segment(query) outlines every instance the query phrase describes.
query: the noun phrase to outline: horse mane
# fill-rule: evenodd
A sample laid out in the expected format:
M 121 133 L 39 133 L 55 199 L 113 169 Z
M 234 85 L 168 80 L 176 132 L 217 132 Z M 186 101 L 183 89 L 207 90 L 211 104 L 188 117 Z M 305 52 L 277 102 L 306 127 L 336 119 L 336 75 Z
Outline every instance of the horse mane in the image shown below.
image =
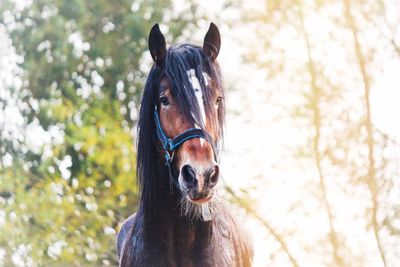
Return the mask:
M 182 112 L 190 122 L 204 129 L 200 108 L 196 99 L 187 71 L 193 69 L 202 89 L 206 114 L 217 115 L 218 119 L 218 127 L 215 125 L 214 129 L 218 129 L 218 139 L 213 141 L 220 146 L 223 136 L 224 120 L 225 114 L 224 101 L 221 102 L 218 109 L 218 114 L 213 114 L 214 110 L 213 106 L 214 104 L 210 88 L 207 87 L 203 72 L 208 76 L 209 80 L 223 97 L 224 91 L 220 69 L 217 63 L 210 60 L 200 47 L 188 44 L 183 44 L 176 46 L 170 47 L 167 52 L 165 63 L 161 66 L 154 64 L 148 76 L 143 93 L 139 116 L 138 126 L 137 155 L 137 174 L 139 187 L 141 192 L 140 198 L 140 211 L 145 213 L 153 208 L 162 201 L 163 195 L 162 193 L 169 190 L 167 175 L 165 168 L 159 168 L 164 165 L 164 160 L 161 156 L 157 143 L 155 123 L 153 115 L 154 109 L 158 102 L 159 92 L 163 85 L 162 80 L 166 78 L 169 82 L 168 86 L 174 99 Z

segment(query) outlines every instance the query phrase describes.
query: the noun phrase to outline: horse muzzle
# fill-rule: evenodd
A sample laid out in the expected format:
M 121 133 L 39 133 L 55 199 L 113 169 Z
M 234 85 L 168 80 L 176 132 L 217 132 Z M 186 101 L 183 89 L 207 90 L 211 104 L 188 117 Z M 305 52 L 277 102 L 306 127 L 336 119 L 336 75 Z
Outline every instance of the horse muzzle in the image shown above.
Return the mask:
M 219 178 L 219 166 L 215 165 L 211 167 L 205 168 L 198 168 L 196 171 L 196 168 L 186 163 L 181 169 L 179 177 L 179 182 L 182 188 L 187 194 L 188 199 L 193 203 L 198 204 L 202 204 L 207 202 L 211 200 L 214 194 L 214 189 L 218 182 Z

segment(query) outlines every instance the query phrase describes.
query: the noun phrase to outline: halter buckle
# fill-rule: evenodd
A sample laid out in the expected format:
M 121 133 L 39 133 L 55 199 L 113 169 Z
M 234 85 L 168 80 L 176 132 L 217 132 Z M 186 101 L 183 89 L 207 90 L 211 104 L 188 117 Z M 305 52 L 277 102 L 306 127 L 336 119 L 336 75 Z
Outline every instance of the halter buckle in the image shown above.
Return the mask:
M 173 152 L 174 148 L 173 141 L 171 138 L 168 138 L 165 143 L 164 146 L 164 150 Z
M 168 150 L 165 150 L 165 153 L 166 165 L 168 165 L 173 161 L 174 155 L 175 154 L 174 151 L 171 151 L 171 156 Z

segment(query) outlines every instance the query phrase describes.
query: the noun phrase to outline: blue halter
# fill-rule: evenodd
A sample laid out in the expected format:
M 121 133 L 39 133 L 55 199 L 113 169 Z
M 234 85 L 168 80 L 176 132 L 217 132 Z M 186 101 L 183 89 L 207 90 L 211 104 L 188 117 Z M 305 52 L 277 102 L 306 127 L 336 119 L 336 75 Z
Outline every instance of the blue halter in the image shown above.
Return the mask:
M 186 141 L 195 138 L 200 138 L 204 139 L 211 144 L 216 162 L 217 160 L 216 149 L 212 137 L 208 133 L 201 129 L 197 128 L 191 128 L 185 131 L 173 138 L 168 138 L 162 129 L 156 105 L 154 112 L 154 118 L 158 137 L 162 145 L 165 156 L 166 164 L 170 169 L 170 164 L 172 163 L 174 155 L 174 151 L 181 145 Z

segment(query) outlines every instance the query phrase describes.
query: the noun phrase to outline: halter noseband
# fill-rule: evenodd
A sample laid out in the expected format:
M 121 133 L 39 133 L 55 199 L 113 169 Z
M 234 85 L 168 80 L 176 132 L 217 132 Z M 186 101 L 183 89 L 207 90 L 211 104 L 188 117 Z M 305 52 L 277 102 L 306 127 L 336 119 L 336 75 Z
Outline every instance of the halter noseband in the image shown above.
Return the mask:
M 181 133 L 173 138 L 168 138 L 162 129 L 156 105 L 154 112 L 154 118 L 156 126 L 157 135 L 162 145 L 164 151 L 166 163 L 170 170 L 170 165 L 173 159 L 175 150 L 186 141 L 195 138 L 200 138 L 204 139 L 209 142 L 212 147 L 214 155 L 215 160 L 218 162 L 217 158 L 216 149 L 215 145 L 212 138 L 210 134 L 203 130 L 198 128 L 191 128 Z

